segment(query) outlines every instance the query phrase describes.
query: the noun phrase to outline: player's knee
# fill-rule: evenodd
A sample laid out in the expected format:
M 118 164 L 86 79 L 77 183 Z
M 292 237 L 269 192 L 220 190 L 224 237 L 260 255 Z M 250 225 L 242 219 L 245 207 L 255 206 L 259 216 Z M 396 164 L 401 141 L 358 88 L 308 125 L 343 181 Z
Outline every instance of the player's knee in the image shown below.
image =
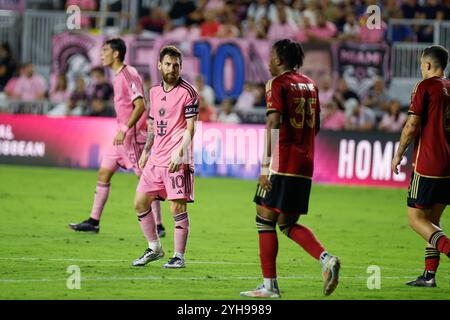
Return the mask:
M 109 183 L 111 179 L 112 175 L 112 174 L 109 170 L 104 168 L 100 168 L 100 170 L 98 172 L 98 181 L 105 183 Z
M 176 215 L 187 211 L 187 205 L 185 200 L 175 200 L 170 202 L 170 209 L 172 213 L 172 214 Z
M 141 213 L 149 209 L 149 204 L 143 199 L 139 197 L 136 197 L 134 203 L 134 207 L 137 213 Z
M 276 221 L 273 221 L 267 218 L 260 216 L 262 215 L 257 214 L 256 217 L 256 226 L 259 233 L 264 232 L 274 232 L 276 231 L 275 226 L 276 228 Z
M 289 237 L 289 235 L 290 231 L 293 226 L 293 224 L 279 224 L 279 227 L 280 231 L 288 237 Z

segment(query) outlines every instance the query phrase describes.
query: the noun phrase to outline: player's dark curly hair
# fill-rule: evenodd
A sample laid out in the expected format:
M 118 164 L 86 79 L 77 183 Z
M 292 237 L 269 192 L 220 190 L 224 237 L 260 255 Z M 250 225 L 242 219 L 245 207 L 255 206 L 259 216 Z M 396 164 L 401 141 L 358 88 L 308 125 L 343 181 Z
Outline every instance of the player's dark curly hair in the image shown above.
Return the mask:
M 283 39 L 278 41 L 273 44 L 273 48 L 277 54 L 283 64 L 287 66 L 291 69 L 299 69 L 303 64 L 304 56 L 304 52 L 302 47 L 300 43 L 287 39 Z
M 435 65 L 436 66 L 445 70 L 448 63 L 449 56 L 449 52 L 448 51 L 445 47 L 438 45 L 433 45 L 424 49 L 423 52 L 422 56 L 425 57 L 430 57 L 433 61 Z
M 179 58 L 180 62 L 180 66 L 182 63 L 182 54 L 180 50 L 177 47 L 170 45 L 166 46 L 164 46 L 160 51 L 159 61 L 162 62 L 165 55 L 168 55 L 172 57 Z
M 110 46 L 113 51 L 118 51 L 119 53 L 119 59 L 122 63 L 124 61 L 126 52 L 126 47 L 125 43 L 122 39 L 118 38 L 115 38 L 108 40 L 104 43 Z

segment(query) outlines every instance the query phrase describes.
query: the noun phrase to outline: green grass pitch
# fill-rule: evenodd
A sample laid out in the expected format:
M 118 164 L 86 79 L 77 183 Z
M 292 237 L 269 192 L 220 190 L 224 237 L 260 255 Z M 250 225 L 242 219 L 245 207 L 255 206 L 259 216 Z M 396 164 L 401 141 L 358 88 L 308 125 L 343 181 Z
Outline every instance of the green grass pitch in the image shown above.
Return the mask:
M 173 252 L 173 222 L 166 202 L 162 206 L 167 235 L 162 241 L 167 257 L 141 268 L 131 267 L 132 260 L 141 255 L 146 245 L 133 210 L 133 199 L 137 178 L 131 174 L 118 173 L 114 176 L 109 200 L 104 212 L 100 233 L 96 235 L 76 233 L 67 228 L 68 222 L 78 222 L 88 217 L 95 187 L 96 172 L 83 170 L 10 166 L 1 165 L 0 173 L 0 299 L 242 299 L 238 292 L 255 288 L 261 281 L 254 204 L 255 181 L 214 178 L 196 178 L 195 192 L 196 202 L 189 207 L 191 228 L 186 257 L 187 268 L 179 270 L 166 270 L 161 267 Z M 450 260 L 443 256 L 437 278 L 438 288 L 410 288 L 403 283 L 420 275 L 423 267 L 424 242 L 407 225 L 405 200 L 406 190 L 313 185 L 309 215 L 299 220 L 314 231 L 324 246 L 333 254 L 340 256 L 342 264 L 340 285 L 330 298 L 322 295 L 321 271 L 318 263 L 293 242 L 279 232 L 278 275 L 283 299 L 450 299 Z M 378 265 L 381 271 L 381 289 L 368 290 L 367 266 Z M 69 275 L 67 268 L 72 265 L 79 266 L 81 273 L 81 289 L 68 290 L 66 283 Z M 442 222 L 444 230 L 450 231 L 448 208 Z

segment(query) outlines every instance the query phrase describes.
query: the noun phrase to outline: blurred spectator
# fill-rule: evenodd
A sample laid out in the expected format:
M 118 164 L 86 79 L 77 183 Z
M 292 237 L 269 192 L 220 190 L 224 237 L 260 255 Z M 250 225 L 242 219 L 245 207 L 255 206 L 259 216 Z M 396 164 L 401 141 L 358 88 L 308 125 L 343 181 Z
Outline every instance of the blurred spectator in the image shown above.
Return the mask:
M 60 74 L 57 79 L 57 81 L 55 87 L 51 90 L 49 94 L 49 98 L 52 103 L 56 103 L 67 102 L 69 98 L 70 94 L 69 90 L 68 89 L 67 79 L 65 75 L 66 74 Z
M 115 113 L 112 107 L 108 104 L 108 100 L 106 100 L 99 98 L 96 97 L 91 101 L 90 106 L 90 112 L 86 115 L 90 116 L 103 117 L 115 117 Z
M 310 41 L 327 41 L 334 37 L 337 31 L 336 27 L 333 22 L 327 21 L 325 17 L 324 12 L 319 12 L 316 17 L 317 25 L 305 29 L 306 38 Z
M 294 16 L 293 9 L 285 4 L 284 0 L 275 0 L 275 3 L 271 4 L 268 11 L 267 16 L 271 24 L 275 23 L 279 24 L 281 22 L 280 17 L 280 12 L 282 12 L 282 14 L 286 23 L 293 27 L 297 27 L 297 24 L 294 18 Z
M 16 69 L 16 64 L 14 59 L 12 55 L 10 47 L 8 43 L 3 43 L 0 47 L 0 91 L 1 93 L 4 89 L 8 81 L 12 78 L 14 73 Z
M 374 129 L 376 124 L 376 116 L 374 112 L 369 108 L 359 103 L 358 103 L 349 117 L 347 117 L 345 129 L 365 132 L 363 131 L 369 131 Z
M 197 14 L 197 7 L 194 1 L 188 0 L 176 0 L 169 12 L 169 16 L 171 19 L 174 27 L 191 25 L 192 23 L 198 19 Z
M 259 25 L 261 22 L 263 18 L 267 18 L 268 12 L 269 0 L 258 0 L 255 2 L 252 1 L 248 7 L 247 12 L 247 18 L 257 25 Z M 270 19 L 269 22 L 270 24 Z
M 416 40 L 416 35 L 411 26 L 403 24 L 393 24 L 392 28 L 392 32 L 391 34 L 392 38 L 390 40 L 394 42 L 411 42 Z M 402 11 L 396 11 L 395 13 L 394 11 L 392 18 L 398 19 L 402 19 L 403 15 Z
M 149 10 L 149 14 L 141 18 L 140 18 L 138 26 L 138 32 L 146 31 L 153 32 L 158 34 L 162 34 L 162 33 L 170 28 L 170 23 L 168 19 L 166 14 L 160 8 L 156 7 Z
M 196 76 L 195 81 L 195 85 L 197 89 L 200 96 L 204 98 L 207 105 L 212 106 L 216 105 L 215 104 L 215 94 L 213 89 L 209 85 L 205 84 L 203 76 L 199 74 L 199 75 Z
M 444 7 L 440 4 L 438 0 L 426 0 L 425 4 L 422 9 L 422 11 L 425 16 L 424 17 L 425 19 L 438 20 L 443 20 L 444 16 Z
M 317 2 L 314 0 L 305 0 L 306 4 L 306 8 L 303 12 L 303 16 L 304 22 L 306 22 L 311 26 L 316 26 L 317 24 L 317 19 L 316 21 L 317 16 L 318 6 Z
M 354 13 L 349 13 L 346 17 L 346 21 L 343 27 L 343 32 L 339 37 L 340 40 L 356 40 L 358 37 L 360 30 L 360 26 L 358 22 Z
M 340 105 L 344 106 L 346 113 L 346 115 L 350 115 L 353 111 L 353 109 L 359 102 L 359 98 L 357 94 L 352 90 L 348 88 L 347 82 L 343 79 L 339 79 L 337 85 L 336 92 L 335 90 L 334 98 Z
M 379 130 L 385 132 L 401 132 L 402 129 L 406 121 L 407 117 L 406 113 L 400 112 L 400 102 L 395 99 L 390 102 L 388 112 L 384 113 L 381 121 L 378 127 Z
M 253 19 L 249 18 L 247 21 L 247 28 L 245 33 L 247 38 L 265 39 L 267 38 L 267 34 L 270 26 L 270 22 L 266 15 L 262 17 L 260 23 L 255 23 Z
M 423 10 L 423 8 L 419 5 L 417 0 L 404 0 L 401 6 L 401 8 L 403 15 L 405 19 L 411 19 L 418 18 L 418 14 L 419 16 Z
M 19 76 L 17 79 L 11 78 L 6 86 L 8 87 L 10 81 L 14 81 L 14 85 L 9 88 L 11 91 L 8 90 L 7 92 L 12 98 L 22 100 L 39 100 L 44 98 L 46 93 L 46 82 L 44 78 L 39 74 L 35 74 L 33 68 L 33 64 L 29 63 L 26 63 L 21 67 Z
M 338 104 L 335 100 L 320 105 L 324 106 L 321 113 L 321 128 L 331 130 L 335 130 L 337 131 L 345 129 L 346 121 L 345 113 L 339 109 Z
M 269 28 L 267 38 L 273 41 L 285 38 L 293 38 L 297 32 L 297 28 L 292 23 L 288 22 L 286 13 L 285 6 L 279 6 L 277 5 L 276 9 L 277 17 L 276 21 L 272 21 Z
M 215 108 L 207 104 L 205 100 L 201 95 L 200 98 L 200 105 L 198 121 L 207 122 L 211 122 L 216 121 L 217 116 Z
M 96 67 L 91 70 L 92 83 L 90 93 L 90 99 L 99 99 L 108 101 L 112 99 L 114 94 L 112 85 L 106 80 L 105 72 L 103 67 Z
M 321 104 L 327 104 L 332 101 L 335 91 L 332 86 L 331 79 L 328 77 L 326 77 L 319 81 L 319 100 Z
M 236 112 L 233 111 L 233 103 L 231 99 L 224 99 L 222 102 L 221 109 L 222 109 L 219 115 L 217 120 L 218 122 L 235 124 L 239 124 L 241 121 L 239 117 Z
M 244 110 L 250 110 L 254 108 L 255 100 L 255 94 L 253 85 L 251 82 L 247 81 L 248 82 L 245 82 L 244 88 L 240 95 L 239 96 L 236 105 L 237 110 L 241 111 Z
M 220 24 L 218 20 L 216 15 L 216 11 L 210 10 L 208 10 L 204 13 L 205 19 L 201 24 L 200 27 L 200 35 L 203 37 L 215 37 L 217 34 L 219 30 Z
M 239 22 L 236 17 L 231 17 L 227 16 L 229 17 L 224 17 L 223 21 L 224 22 L 220 24 L 219 29 L 217 33 L 217 37 L 222 38 L 236 38 L 240 36 Z
M 384 112 L 388 111 L 389 108 L 388 103 L 391 99 L 390 95 L 385 91 L 384 79 L 378 78 L 375 82 L 373 87 L 369 91 L 367 95 L 364 100 L 364 105 L 373 110 L 377 115 L 381 115 L 383 111 Z
M 85 107 L 86 107 L 88 99 L 86 92 L 86 86 L 83 77 L 79 77 L 76 81 L 76 85 L 75 89 L 71 94 L 68 103 L 60 103 L 48 112 L 48 115 L 53 116 L 79 116 L 83 115 Z
M 254 106 L 257 107 L 261 107 L 265 108 L 266 106 L 265 89 L 265 85 L 264 83 L 260 83 L 255 85 L 254 93 L 255 97 Z

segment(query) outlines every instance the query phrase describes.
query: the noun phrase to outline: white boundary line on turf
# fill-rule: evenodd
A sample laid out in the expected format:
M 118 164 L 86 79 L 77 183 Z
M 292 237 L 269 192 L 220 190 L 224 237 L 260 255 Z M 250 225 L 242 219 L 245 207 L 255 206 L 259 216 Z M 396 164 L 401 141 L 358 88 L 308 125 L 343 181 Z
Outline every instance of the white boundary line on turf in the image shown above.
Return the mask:
M 0 261 L 2 260 L 25 261 L 37 261 L 42 260 L 46 261 L 75 262 L 100 262 L 98 263 L 107 262 L 128 263 L 132 260 L 118 259 L 93 259 L 71 258 L 49 258 L 27 257 L 0 257 Z M 199 264 L 222 265 L 259 265 L 259 262 L 249 262 L 227 261 L 205 261 L 187 260 L 187 264 Z M 379 265 L 382 270 L 388 270 L 410 272 L 421 272 L 424 270 L 419 268 L 415 269 L 410 269 L 390 267 L 385 267 Z M 356 265 L 344 265 L 344 269 L 362 269 L 366 270 L 368 266 L 376 264 L 377 263 L 371 263 L 366 266 Z M 277 263 L 295 263 L 292 261 L 286 261 L 282 262 L 280 261 Z M 296 261 L 296 263 L 300 261 Z
M 259 276 L 241 276 L 219 277 L 177 277 L 155 276 L 149 276 L 145 277 L 81 277 L 80 281 L 84 282 L 89 281 L 131 281 L 135 280 L 144 281 L 167 281 L 165 280 L 174 281 L 218 281 L 241 280 L 258 280 L 262 278 Z M 0 283 L 15 283 L 38 282 L 64 282 L 68 280 L 66 278 L 54 279 L 40 278 L 42 279 L 0 279 Z M 295 275 L 291 276 L 281 276 L 277 279 L 313 279 L 320 280 L 320 276 Z M 387 276 L 381 278 L 386 279 L 410 279 L 415 276 L 405 276 L 395 277 Z M 367 277 L 361 276 L 341 276 L 340 279 L 367 279 Z M 450 279 L 450 277 L 446 277 L 446 279 Z
M 49 258 L 27 257 L 0 257 L 0 262 L 1 260 L 24 261 L 37 261 L 42 260 L 46 261 L 75 262 L 100 262 L 98 263 L 107 262 L 128 263 L 132 260 L 118 259 L 93 259 L 71 258 Z M 227 261 L 205 261 L 187 260 L 187 264 L 199 264 L 222 265 L 259 265 L 259 262 L 249 262 Z M 421 272 L 424 270 L 419 268 L 415 269 L 410 269 L 390 267 L 384 267 L 379 265 L 382 270 L 388 270 L 408 272 Z M 368 266 L 376 264 L 372 263 L 366 266 L 356 265 L 344 265 L 344 269 L 362 269 L 366 270 Z M 292 262 L 294 261 L 286 261 L 282 262 L 280 261 L 277 263 L 284 263 L 289 264 L 300 262 L 300 261 Z

